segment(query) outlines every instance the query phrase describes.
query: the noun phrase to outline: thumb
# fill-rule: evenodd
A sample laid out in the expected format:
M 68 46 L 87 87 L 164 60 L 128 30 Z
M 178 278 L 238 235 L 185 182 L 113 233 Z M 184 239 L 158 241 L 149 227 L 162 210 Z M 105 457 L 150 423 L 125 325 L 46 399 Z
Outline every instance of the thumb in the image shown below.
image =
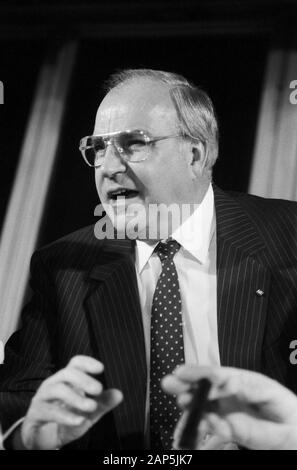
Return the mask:
M 123 399 L 123 395 L 121 391 L 117 389 L 110 389 L 103 391 L 98 398 L 97 403 L 98 403 L 98 407 L 96 413 L 96 420 L 101 418 L 104 415 L 110 411 L 121 403 Z

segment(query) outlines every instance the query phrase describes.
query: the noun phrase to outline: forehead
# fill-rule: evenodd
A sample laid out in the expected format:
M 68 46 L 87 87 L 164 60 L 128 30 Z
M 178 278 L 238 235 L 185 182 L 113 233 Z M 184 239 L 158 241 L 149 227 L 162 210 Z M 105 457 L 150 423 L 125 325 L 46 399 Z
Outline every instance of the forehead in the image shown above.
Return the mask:
M 176 128 L 177 122 L 177 118 L 176 111 L 169 92 L 169 86 L 154 80 L 142 79 L 134 80 L 130 82 L 112 90 L 107 94 L 98 108 L 95 125 L 94 133 L 98 134 L 138 128 L 154 133 L 172 131 Z

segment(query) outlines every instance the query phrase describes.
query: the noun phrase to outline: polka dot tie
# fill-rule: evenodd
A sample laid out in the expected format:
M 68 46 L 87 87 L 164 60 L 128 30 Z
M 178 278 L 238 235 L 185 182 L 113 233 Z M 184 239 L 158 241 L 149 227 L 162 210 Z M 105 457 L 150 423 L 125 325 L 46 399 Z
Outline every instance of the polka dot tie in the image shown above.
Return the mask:
M 172 448 L 172 437 L 175 426 L 180 416 L 180 412 L 176 404 L 175 398 L 163 392 L 160 384 L 161 378 L 170 373 L 179 365 L 184 362 L 184 355 L 181 298 L 180 293 L 178 277 L 175 265 L 173 261 L 174 256 L 180 248 L 180 244 L 174 240 L 169 239 L 165 242 L 160 242 L 155 249 L 161 261 L 162 269 L 160 276 L 157 283 L 153 299 L 151 321 L 151 356 L 150 379 L 150 419 L 151 441 L 151 449 L 160 450 L 167 450 Z

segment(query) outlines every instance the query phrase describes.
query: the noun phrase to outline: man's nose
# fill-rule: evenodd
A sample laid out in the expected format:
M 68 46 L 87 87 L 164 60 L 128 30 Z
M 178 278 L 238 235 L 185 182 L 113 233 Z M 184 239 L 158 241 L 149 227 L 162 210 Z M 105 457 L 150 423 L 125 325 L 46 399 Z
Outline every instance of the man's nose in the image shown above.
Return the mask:
M 111 177 L 115 174 L 125 172 L 127 168 L 126 163 L 124 159 L 113 143 L 109 143 L 107 146 L 104 158 L 104 161 L 101 167 L 104 176 Z

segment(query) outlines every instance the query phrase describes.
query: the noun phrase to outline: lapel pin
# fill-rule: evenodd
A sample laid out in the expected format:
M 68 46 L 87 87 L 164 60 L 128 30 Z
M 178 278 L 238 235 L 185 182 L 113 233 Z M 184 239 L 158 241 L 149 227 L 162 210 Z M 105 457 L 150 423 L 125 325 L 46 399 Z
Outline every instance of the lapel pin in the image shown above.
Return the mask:
M 264 291 L 260 289 L 259 288 L 256 292 L 257 296 L 262 297 L 264 295 Z

